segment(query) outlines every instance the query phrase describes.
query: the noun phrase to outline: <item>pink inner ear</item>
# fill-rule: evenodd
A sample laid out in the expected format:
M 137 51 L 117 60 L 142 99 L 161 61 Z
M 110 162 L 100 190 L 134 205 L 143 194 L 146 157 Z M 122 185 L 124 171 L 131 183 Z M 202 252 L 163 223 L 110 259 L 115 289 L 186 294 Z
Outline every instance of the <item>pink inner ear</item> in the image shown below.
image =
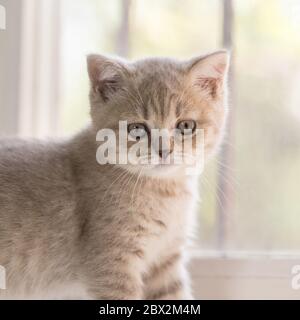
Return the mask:
M 213 66 L 214 70 L 221 75 L 224 73 L 226 66 L 226 65 L 222 63 L 221 65 L 221 63 L 215 66 Z
M 99 66 L 98 66 L 96 61 L 94 59 L 92 62 L 91 60 L 88 66 L 88 71 L 90 79 L 94 85 L 96 83 L 100 80 L 100 71 Z
M 218 93 L 218 89 L 220 85 L 220 79 L 212 77 L 198 77 L 196 80 L 195 84 L 203 91 L 205 92 L 213 98 L 216 98 Z

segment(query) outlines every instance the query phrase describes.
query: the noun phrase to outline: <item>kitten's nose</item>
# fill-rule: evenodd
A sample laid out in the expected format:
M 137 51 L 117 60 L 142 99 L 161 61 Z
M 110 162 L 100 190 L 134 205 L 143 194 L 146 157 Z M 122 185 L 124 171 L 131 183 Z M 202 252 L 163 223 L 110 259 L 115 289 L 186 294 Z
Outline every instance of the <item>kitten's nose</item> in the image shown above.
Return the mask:
M 170 150 L 166 149 L 165 150 L 159 149 L 159 156 L 160 158 L 165 160 L 171 152 Z

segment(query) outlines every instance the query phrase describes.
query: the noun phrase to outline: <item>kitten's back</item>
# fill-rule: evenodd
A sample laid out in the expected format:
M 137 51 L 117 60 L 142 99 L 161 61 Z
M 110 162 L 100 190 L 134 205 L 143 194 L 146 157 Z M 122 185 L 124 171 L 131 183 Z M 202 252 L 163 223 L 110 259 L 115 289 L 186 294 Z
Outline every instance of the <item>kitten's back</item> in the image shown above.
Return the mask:
M 65 145 L 57 143 L 46 143 L 35 141 L 28 141 L 9 139 L 0 141 L 0 265 L 5 265 L 8 275 L 14 273 L 13 279 L 9 279 L 11 288 L 20 280 L 16 274 L 31 281 L 36 281 L 32 285 L 38 287 L 39 275 L 56 272 L 72 264 L 75 248 L 74 243 L 76 236 L 79 232 L 74 213 L 76 209 L 76 199 L 70 155 Z M 60 273 L 65 276 L 65 271 Z

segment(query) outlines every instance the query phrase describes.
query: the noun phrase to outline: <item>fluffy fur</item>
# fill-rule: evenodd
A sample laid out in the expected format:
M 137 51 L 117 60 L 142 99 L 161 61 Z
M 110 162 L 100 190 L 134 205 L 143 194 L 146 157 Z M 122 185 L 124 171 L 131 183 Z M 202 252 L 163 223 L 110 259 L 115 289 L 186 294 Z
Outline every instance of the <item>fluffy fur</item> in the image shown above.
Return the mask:
M 226 75 L 228 67 L 228 54 L 223 51 L 186 61 L 157 58 L 151 58 L 134 62 L 128 62 L 96 55 L 88 56 L 88 70 L 91 82 L 90 96 L 92 125 L 67 141 L 51 142 L 12 140 L 2 140 L 0 146 L 0 264 L 6 268 L 7 278 L 7 290 L 0 290 L 0 298 L 81 298 L 104 299 L 188 299 L 192 297 L 185 264 L 189 236 L 195 223 L 194 212 L 198 191 L 197 184 L 198 176 L 188 176 L 184 174 L 184 165 L 178 166 L 169 165 L 165 167 L 121 165 L 99 165 L 96 161 L 96 132 L 102 128 L 110 128 L 118 132 L 118 120 L 147 123 L 150 128 L 173 128 L 178 120 L 193 119 L 205 134 L 205 158 L 213 153 L 221 139 L 226 116 Z

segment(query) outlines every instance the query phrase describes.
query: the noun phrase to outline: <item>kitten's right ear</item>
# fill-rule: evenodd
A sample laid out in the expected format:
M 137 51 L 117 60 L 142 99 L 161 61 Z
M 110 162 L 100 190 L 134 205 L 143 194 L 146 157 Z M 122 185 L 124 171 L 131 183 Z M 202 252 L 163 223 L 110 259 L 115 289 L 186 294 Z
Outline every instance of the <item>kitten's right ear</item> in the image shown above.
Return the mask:
M 123 83 L 123 79 L 124 67 L 120 62 L 106 57 L 101 55 L 92 54 L 87 56 L 87 64 L 88 72 L 91 83 L 91 88 L 93 92 L 100 95 L 104 102 L 108 101 L 111 96 L 118 90 L 122 87 Z
M 201 57 L 192 59 L 188 68 L 188 79 L 190 86 L 206 95 L 209 99 L 215 99 L 223 89 L 226 82 L 229 64 L 229 53 L 225 50 L 221 50 Z

